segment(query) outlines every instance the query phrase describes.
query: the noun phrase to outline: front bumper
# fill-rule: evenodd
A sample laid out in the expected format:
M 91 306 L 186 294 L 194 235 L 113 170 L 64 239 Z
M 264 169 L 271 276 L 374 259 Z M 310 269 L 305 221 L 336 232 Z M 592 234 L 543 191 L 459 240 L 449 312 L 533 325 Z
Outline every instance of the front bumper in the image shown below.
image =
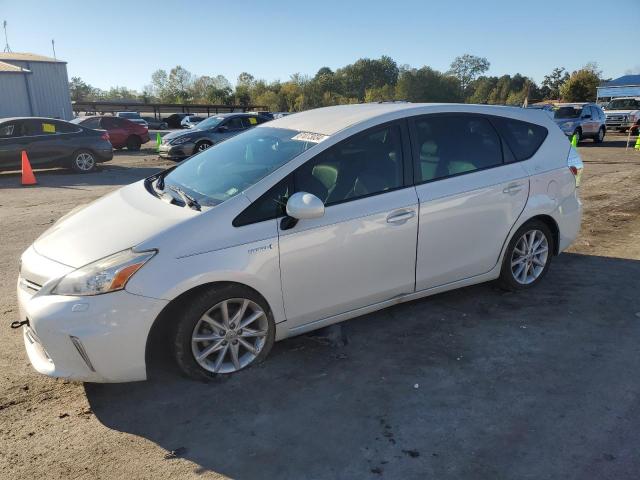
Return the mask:
M 173 145 L 166 143 L 161 144 L 159 150 L 159 157 L 174 160 L 181 160 L 189 157 L 194 154 L 195 144 L 191 142 L 187 142 L 177 145 Z
M 38 372 L 51 376 L 91 382 L 120 382 L 142 380 L 146 379 L 145 351 L 148 334 L 154 321 L 168 302 L 129 293 L 125 290 L 96 296 L 66 296 L 41 294 L 36 288 L 28 288 L 29 283 L 20 278 L 17 288 L 20 321 L 28 320 L 29 324 L 23 327 L 25 346 L 30 362 Z

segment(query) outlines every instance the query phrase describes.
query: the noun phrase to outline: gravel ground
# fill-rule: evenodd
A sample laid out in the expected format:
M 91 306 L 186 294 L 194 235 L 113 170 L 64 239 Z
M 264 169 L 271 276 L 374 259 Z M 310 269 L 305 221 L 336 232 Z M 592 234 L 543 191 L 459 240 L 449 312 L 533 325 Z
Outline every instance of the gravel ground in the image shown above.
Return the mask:
M 637 479 L 640 466 L 640 385 L 636 376 L 640 368 L 640 294 L 640 152 L 625 152 L 622 137 L 613 137 L 601 146 L 585 141 L 579 149 L 587 165 L 582 189 L 585 211 L 582 233 L 569 252 L 556 258 L 543 284 L 527 293 L 507 294 L 486 283 L 391 308 L 344 323 L 347 345 L 339 347 L 307 335 L 278 343 L 265 363 L 222 381 L 206 384 L 184 380 L 170 363 L 164 363 L 151 381 L 130 384 L 96 385 L 52 379 L 36 374 L 28 363 L 20 334 L 7 327 L 17 316 L 15 285 L 19 255 L 40 233 L 71 208 L 155 172 L 163 165 L 150 150 L 133 155 L 120 153 L 97 174 L 74 175 L 61 170 L 36 171 L 40 186 L 21 189 L 16 173 L 0 173 L 0 323 L 6 326 L 0 338 L 0 479 L 37 478 L 219 478 L 258 479 L 271 478 L 536 479 Z

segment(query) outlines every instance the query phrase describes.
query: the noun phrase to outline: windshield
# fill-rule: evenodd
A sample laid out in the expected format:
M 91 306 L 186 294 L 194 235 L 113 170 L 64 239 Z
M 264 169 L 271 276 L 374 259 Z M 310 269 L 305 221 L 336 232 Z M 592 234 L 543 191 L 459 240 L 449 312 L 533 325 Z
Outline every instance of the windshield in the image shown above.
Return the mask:
M 125 118 L 131 118 L 138 119 L 139 117 L 139 115 L 137 113 L 133 112 L 121 112 L 117 115 L 120 117 Z
M 204 206 L 215 206 L 245 190 L 266 176 L 316 144 L 316 142 L 295 138 L 299 131 L 267 127 L 251 129 L 228 139 L 192 157 L 178 166 L 165 177 L 164 182 L 167 187 L 174 186 L 182 189 L 194 197 Z
M 640 109 L 640 101 L 635 99 L 617 99 L 611 101 L 607 106 L 607 110 L 629 110 Z
M 558 119 L 562 119 L 579 118 L 581 113 L 582 109 L 581 107 L 566 106 L 567 107 L 560 107 L 556 110 L 554 114 L 554 118 Z
M 215 128 L 224 120 L 224 117 L 210 117 L 198 123 L 197 129 L 200 130 L 207 130 Z

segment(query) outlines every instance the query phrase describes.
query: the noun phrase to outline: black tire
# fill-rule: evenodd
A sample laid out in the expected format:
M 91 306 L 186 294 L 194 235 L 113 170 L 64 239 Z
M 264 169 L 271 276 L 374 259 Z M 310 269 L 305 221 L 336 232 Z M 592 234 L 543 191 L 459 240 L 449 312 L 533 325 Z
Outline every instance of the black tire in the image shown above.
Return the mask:
M 97 167 L 97 162 L 95 154 L 89 150 L 84 149 L 76 151 L 72 156 L 71 161 L 71 168 L 74 172 L 79 173 L 87 173 L 94 172 Z
M 549 228 L 544 222 L 537 220 L 530 220 L 521 226 L 512 237 L 508 245 L 504 255 L 503 262 L 499 279 L 499 283 L 502 288 L 509 291 L 513 291 L 527 289 L 537 285 L 546 274 L 550 266 L 552 257 L 555 250 L 554 238 Z M 525 234 L 532 231 L 538 231 L 542 233 L 546 240 L 548 249 L 544 266 L 535 279 L 529 283 L 523 283 L 517 280 L 512 269 L 512 262 L 516 246 Z
M 600 128 L 594 139 L 593 139 L 595 143 L 602 143 L 604 140 L 605 135 L 605 131 L 604 127 L 600 127 Z
M 194 154 L 199 153 L 207 149 L 213 145 L 211 142 L 207 141 L 201 141 L 197 143 L 196 144 L 193 152 Z
M 243 368 L 247 368 L 263 361 L 269 353 L 275 340 L 275 323 L 271 312 L 265 300 L 252 289 L 237 285 L 230 285 L 210 289 L 202 292 L 194 298 L 190 298 L 178 319 L 174 330 L 173 341 L 174 356 L 179 367 L 186 376 L 198 380 L 207 380 L 227 375 L 230 373 L 215 373 L 204 368 L 196 361 L 192 348 L 192 336 L 201 318 L 206 312 L 225 300 L 234 299 L 247 299 L 259 306 L 266 315 L 267 333 L 264 338 L 264 342 L 255 358 Z
M 577 128 L 574 133 L 577 137 L 577 142 L 579 143 L 582 139 L 582 130 L 579 128 Z
M 127 139 L 126 145 L 128 150 L 131 151 L 139 151 L 141 147 L 141 142 L 142 144 L 140 137 L 139 137 L 135 135 L 130 135 Z

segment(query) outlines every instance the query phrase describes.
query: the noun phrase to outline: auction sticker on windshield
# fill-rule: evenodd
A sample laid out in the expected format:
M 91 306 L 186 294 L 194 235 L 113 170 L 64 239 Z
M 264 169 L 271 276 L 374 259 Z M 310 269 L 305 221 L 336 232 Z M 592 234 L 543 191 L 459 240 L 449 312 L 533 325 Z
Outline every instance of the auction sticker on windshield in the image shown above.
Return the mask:
M 318 143 L 328 138 L 329 136 L 310 132 L 301 132 L 291 138 L 293 139 L 291 140 L 305 141 L 309 142 Z

